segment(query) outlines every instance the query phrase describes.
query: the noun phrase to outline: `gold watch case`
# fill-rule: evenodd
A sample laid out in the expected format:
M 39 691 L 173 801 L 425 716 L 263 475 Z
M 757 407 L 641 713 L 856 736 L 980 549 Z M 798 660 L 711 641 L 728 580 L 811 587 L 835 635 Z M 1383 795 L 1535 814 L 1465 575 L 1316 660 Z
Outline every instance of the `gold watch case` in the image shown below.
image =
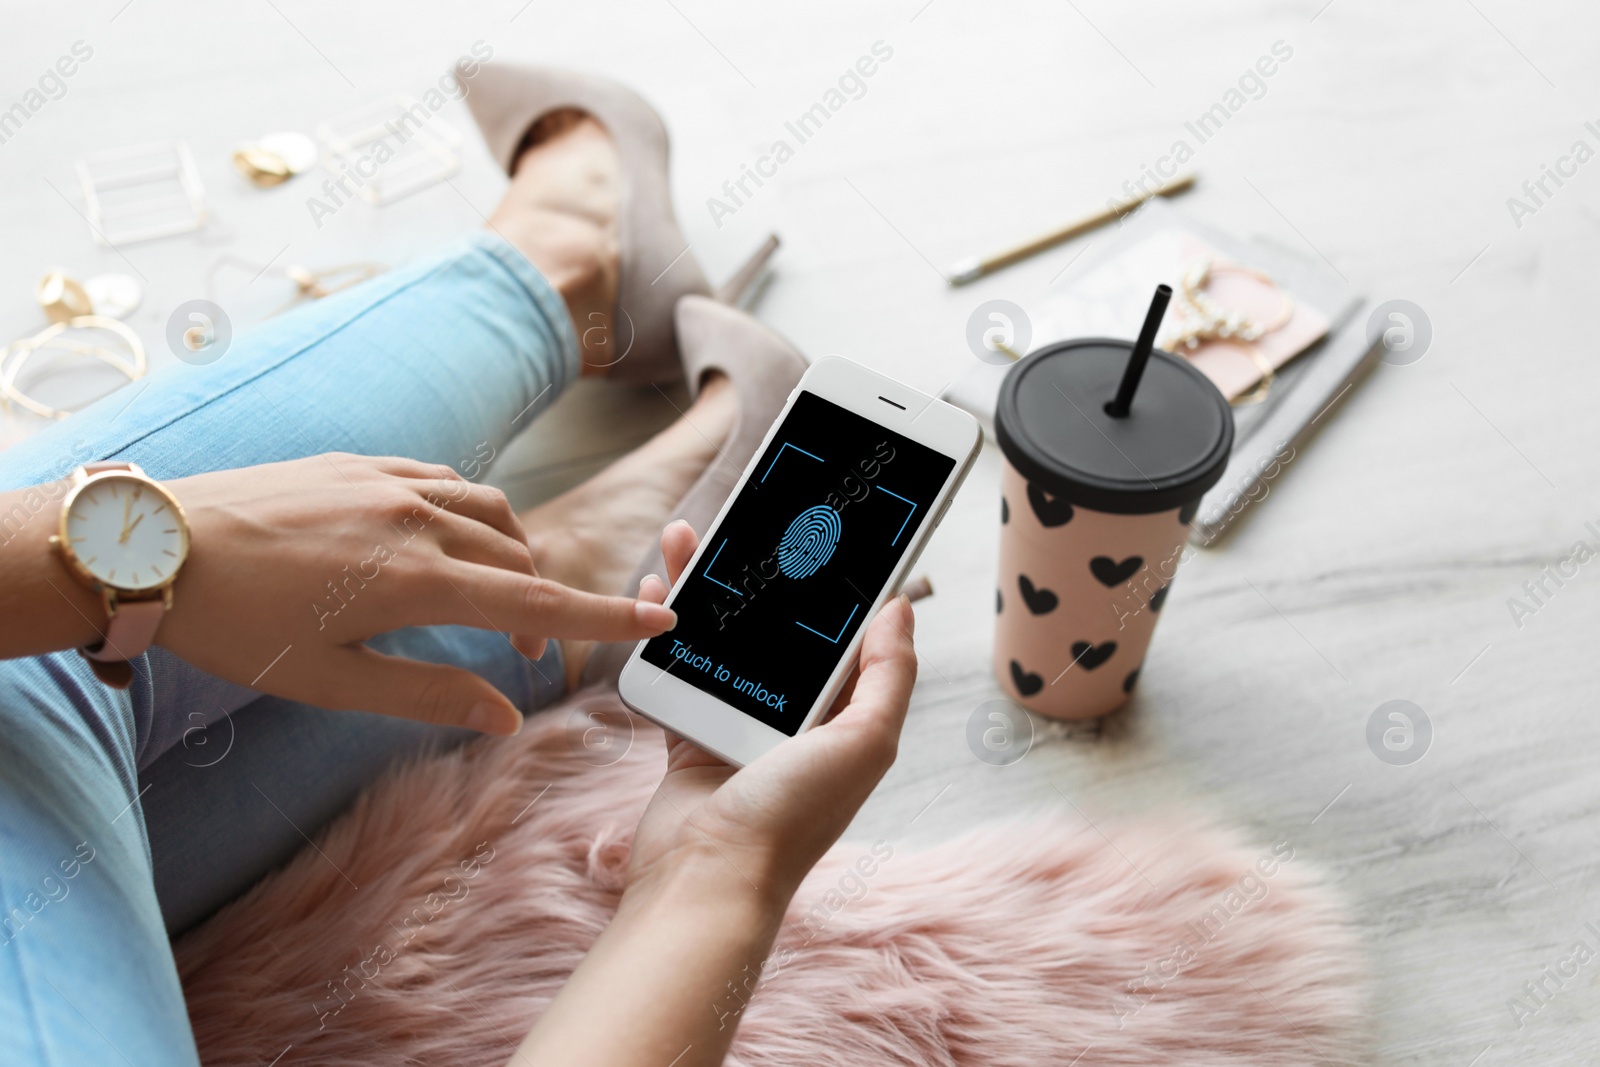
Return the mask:
M 49 540 L 77 581 L 105 596 L 108 615 L 114 615 L 117 600 L 138 601 L 161 599 L 169 609 L 172 602 L 172 586 L 181 573 L 190 549 L 190 526 L 186 512 L 171 492 L 136 465 L 130 463 L 127 469 L 111 469 L 91 473 L 81 466 L 72 472 L 73 485 L 63 500 L 56 533 Z M 118 586 L 91 573 L 73 550 L 68 529 L 72 509 L 78 498 L 87 488 L 111 480 L 124 480 L 138 483 L 161 499 L 176 515 L 181 545 L 180 555 L 171 575 L 157 585 L 134 589 Z

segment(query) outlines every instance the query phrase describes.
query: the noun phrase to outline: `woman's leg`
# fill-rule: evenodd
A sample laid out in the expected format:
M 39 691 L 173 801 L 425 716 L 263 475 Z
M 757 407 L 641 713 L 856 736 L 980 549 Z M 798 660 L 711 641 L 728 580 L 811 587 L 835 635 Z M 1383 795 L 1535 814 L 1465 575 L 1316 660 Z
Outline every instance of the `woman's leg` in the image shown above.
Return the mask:
M 21 1064 L 116 1063 L 197 1063 L 181 992 L 150 879 L 150 862 L 135 790 L 137 729 L 130 701 L 99 684 L 74 654 L 8 662 L 0 666 L 0 964 L 0 1034 L 4 1035 L 6 1061 Z
M 450 748 L 480 735 L 468 731 L 364 712 L 332 712 L 273 697 L 262 697 L 204 728 L 196 729 L 140 773 L 141 803 L 149 837 L 156 892 L 168 934 L 175 937 L 248 888 L 266 872 L 286 861 L 398 758 Z M 387 653 L 466 668 L 485 677 L 526 713 L 544 707 L 563 693 L 562 669 L 556 641 L 531 672 L 501 636 L 461 627 L 432 627 L 384 635 L 371 643 Z

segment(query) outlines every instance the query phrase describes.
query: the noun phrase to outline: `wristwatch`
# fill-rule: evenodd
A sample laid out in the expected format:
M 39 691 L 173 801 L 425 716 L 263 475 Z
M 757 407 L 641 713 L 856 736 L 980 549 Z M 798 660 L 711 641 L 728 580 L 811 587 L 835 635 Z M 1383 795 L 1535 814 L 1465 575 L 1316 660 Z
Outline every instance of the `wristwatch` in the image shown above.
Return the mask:
M 146 652 L 172 600 L 172 586 L 189 552 L 189 525 L 184 511 L 170 492 L 133 463 L 99 462 L 77 468 L 62 506 L 57 533 L 49 539 L 74 577 L 101 595 L 108 620 L 101 641 L 78 649 L 102 682 L 117 688 L 126 688 L 133 676 L 128 661 Z

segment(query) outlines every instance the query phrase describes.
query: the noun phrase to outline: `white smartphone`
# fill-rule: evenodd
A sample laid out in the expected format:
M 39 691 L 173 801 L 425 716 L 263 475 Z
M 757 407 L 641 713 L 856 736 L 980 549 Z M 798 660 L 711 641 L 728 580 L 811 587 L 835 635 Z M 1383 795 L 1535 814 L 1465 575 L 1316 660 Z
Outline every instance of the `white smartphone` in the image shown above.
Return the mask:
M 635 712 L 739 767 L 818 722 L 855 667 L 864 627 L 904 581 L 977 456 L 983 433 L 969 414 L 841 357 L 827 357 L 809 368 L 711 527 L 666 601 L 679 615 L 675 630 L 640 643 L 619 678 L 620 697 Z

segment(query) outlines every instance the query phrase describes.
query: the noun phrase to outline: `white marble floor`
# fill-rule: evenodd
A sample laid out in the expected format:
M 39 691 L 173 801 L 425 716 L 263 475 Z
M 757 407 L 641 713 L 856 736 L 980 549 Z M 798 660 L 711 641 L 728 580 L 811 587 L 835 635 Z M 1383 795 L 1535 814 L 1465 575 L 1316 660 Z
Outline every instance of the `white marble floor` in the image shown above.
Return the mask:
M 1045 730 L 1025 760 L 1004 769 L 979 764 L 963 742 L 968 715 L 997 694 L 986 664 L 998 457 L 989 449 L 922 563 L 939 591 L 919 612 L 925 666 L 901 761 L 862 817 L 863 832 L 900 825 L 933 803 L 906 839 L 930 839 L 1024 810 L 1063 809 L 1057 788 L 1096 822 L 1173 805 L 1244 825 L 1264 842 L 1286 837 L 1328 874 L 1363 926 L 1375 976 L 1371 1024 L 1382 1064 L 1590 1063 L 1600 1042 L 1600 969 L 1585 967 L 1521 1025 L 1508 1005 L 1597 920 L 1596 632 L 1600 579 L 1582 565 L 1518 621 L 1507 604 L 1600 522 L 1593 297 L 1600 218 L 1600 163 L 1562 163 L 1579 140 L 1600 149 L 1600 72 L 1591 57 L 1600 19 L 1593 5 L 1482 0 L 1243 0 L 1224 4 L 923 0 L 742 5 L 722 0 L 318 4 L 279 0 L 200 7 L 163 0 L 94 0 L 69 7 L 7 3 L 0 43 L 0 107 L 8 107 L 79 40 L 94 54 L 0 146 L 0 336 L 15 337 L 38 325 L 29 287 L 47 266 L 142 273 L 149 295 L 132 322 L 162 362 L 164 319 L 183 300 L 207 295 L 207 269 L 224 253 L 258 263 L 400 262 L 479 222 L 502 185 L 457 102 L 440 116 L 466 136 L 456 178 L 385 209 L 356 203 L 315 226 L 305 179 L 266 193 L 245 186 L 226 161 L 233 144 L 272 129 L 300 129 L 387 93 L 422 94 L 457 56 L 482 40 L 498 62 L 531 60 L 594 68 L 628 79 L 659 104 L 675 134 L 677 203 L 698 256 L 716 275 L 772 229 L 786 241 L 760 313 L 811 355 L 845 353 L 933 392 L 966 367 L 965 319 L 983 299 L 1038 300 L 1091 236 L 961 291 L 944 286 L 940 267 L 1095 207 L 1158 155 L 1278 41 L 1293 55 L 1194 160 L 1202 179 L 1184 207 L 1214 224 L 1317 255 L 1373 297 L 1410 299 L 1427 311 L 1435 339 L 1420 363 L 1378 367 L 1233 536 L 1188 564 L 1172 595 L 1134 706 L 1099 729 Z M 217 219 L 207 234 L 99 249 L 82 218 L 71 163 L 86 151 L 176 137 L 192 146 Z M 584 389 L 496 472 L 523 497 L 545 494 L 632 443 L 607 428 L 671 417 L 661 398 Z M 733 214 L 716 219 L 706 203 L 879 41 L 891 52 L 861 93 Z M 1364 740 L 1369 715 L 1391 698 L 1415 702 L 1433 724 L 1430 750 L 1410 767 L 1380 763 Z M 272 275 L 224 279 L 224 303 L 243 326 L 288 292 Z M 1549 167 L 1567 172 L 1533 200 L 1522 188 Z

